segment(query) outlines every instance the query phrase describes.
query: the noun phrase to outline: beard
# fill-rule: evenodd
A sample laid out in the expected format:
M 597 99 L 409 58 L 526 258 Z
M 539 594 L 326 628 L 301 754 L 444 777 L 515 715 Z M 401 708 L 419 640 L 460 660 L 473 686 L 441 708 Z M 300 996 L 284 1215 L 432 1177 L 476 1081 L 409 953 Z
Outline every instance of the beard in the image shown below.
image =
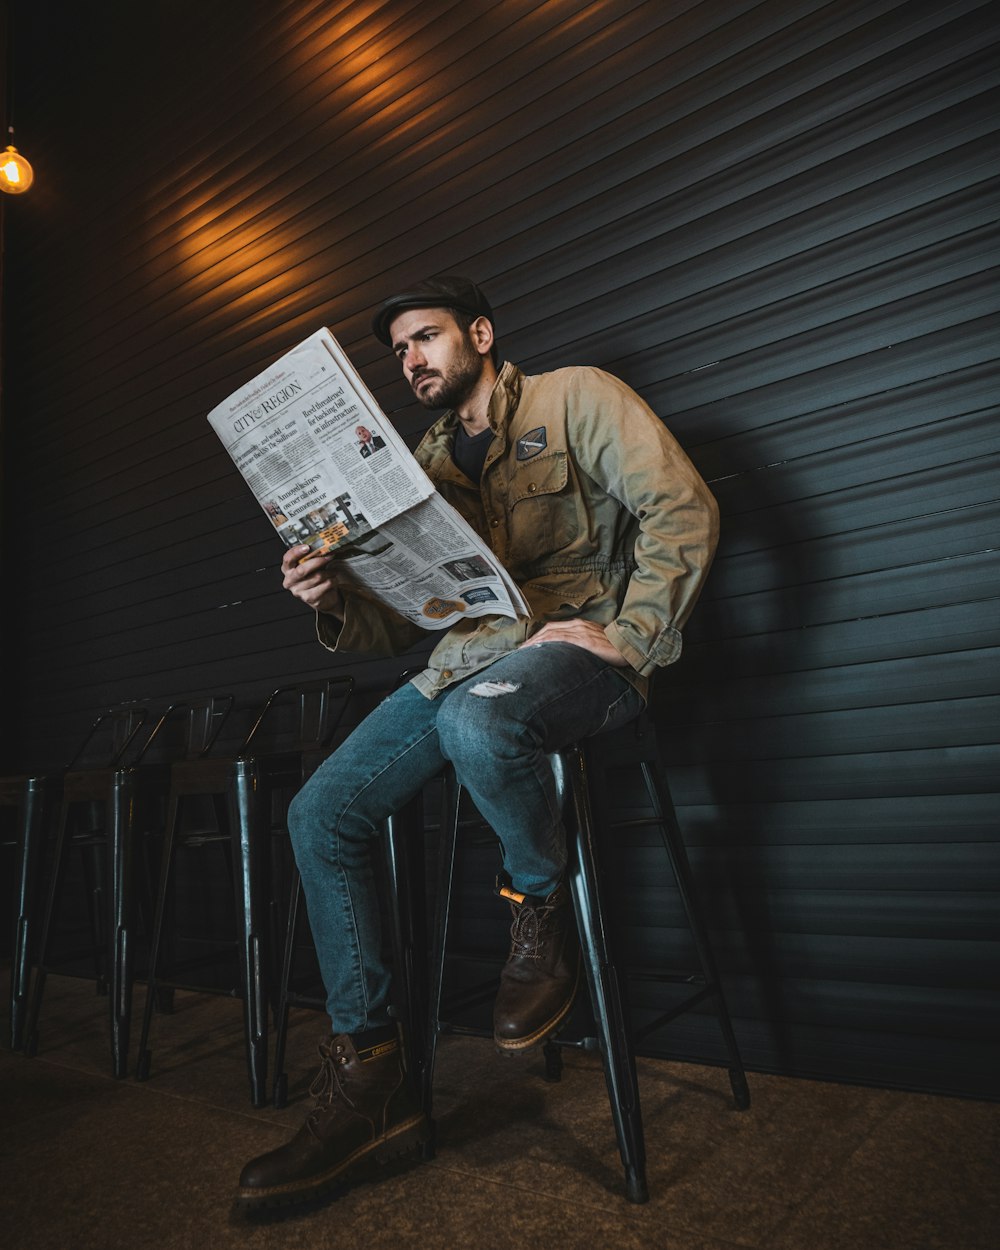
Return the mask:
M 418 401 L 424 407 L 430 409 L 457 409 L 471 394 L 483 374 L 484 360 L 475 349 L 470 339 L 466 337 L 459 355 L 442 370 L 424 369 L 415 374 L 411 380 L 411 386 Z M 418 390 L 421 379 L 431 379 Z

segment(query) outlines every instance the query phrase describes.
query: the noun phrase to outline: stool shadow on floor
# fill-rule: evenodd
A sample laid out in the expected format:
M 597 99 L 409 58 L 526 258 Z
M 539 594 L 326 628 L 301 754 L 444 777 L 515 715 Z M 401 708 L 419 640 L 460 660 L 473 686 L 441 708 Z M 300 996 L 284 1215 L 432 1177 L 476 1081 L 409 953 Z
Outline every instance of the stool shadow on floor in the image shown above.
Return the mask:
M 510 1168 L 528 1162 L 539 1169 L 531 1186 L 552 1192 L 596 1188 L 618 1198 L 620 1194 L 620 1162 L 613 1120 L 604 1095 L 604 1075 L 600 1063 L 585 1059 L 577 1068 L 574 1056 L 565 1063 L 563 1079 L 555 1083 L 544 1080 L 545 1064 L 541 1052 L 518 1059 L 496 1055 L 486 1047 L 476 1046 L 464 1073 L 451 1066 L 440 1074 L 435 1103 L 437 1159 L 447 1166 L 455 1154 L 461 1157 L 462 1166 L 490 1178 L 501 1171 L 508 1183 L 517 1183 Z

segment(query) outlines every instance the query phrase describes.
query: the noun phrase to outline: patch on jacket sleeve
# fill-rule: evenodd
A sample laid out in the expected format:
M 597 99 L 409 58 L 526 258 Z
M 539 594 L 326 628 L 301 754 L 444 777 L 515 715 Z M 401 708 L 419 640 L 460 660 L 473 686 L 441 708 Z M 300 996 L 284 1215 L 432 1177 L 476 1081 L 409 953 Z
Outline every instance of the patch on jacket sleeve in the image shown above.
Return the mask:
M 537 455 L 547 447 L 546 427 L 542 426 L 529 432 L 516 441 L 516 457 L 518 461 L 527 460 Z

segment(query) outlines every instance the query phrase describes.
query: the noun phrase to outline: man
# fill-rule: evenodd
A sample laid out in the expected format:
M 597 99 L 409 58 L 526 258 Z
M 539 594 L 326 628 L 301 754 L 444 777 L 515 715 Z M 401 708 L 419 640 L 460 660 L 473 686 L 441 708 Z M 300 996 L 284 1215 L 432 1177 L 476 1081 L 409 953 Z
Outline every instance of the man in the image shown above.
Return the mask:
M 375 452 L 384 448 L 385 443 L 381 436 L 373 432 L 363 425 L 359 425 L 356 429 L 359 451 L 363 458 L 368 458 Z
M 418 1143 L 427 1129 L 404 1086 L 397 1033 L 389 1015 L 390 972 L 383 959 L 371 856 L 381 825 L 449 762 L 500 840 L 504 871 L 498 886 L 513 910 L 512 944 L 494 1011 L 494 1043 L 506 1053 L 520 1053 L 556 1032 L 571 1008 L 579 976 L 579 952 L 564 875 L 566 849 L 547 752 L 632 719 L 643 705 L 652 671 L 678 658 L 681 628 L 693 606 L 714 552 L 718 518 L 714 500 L 686 456 L 650 409 L 624 383 L 594 368 L 571 368 L 528 378 L 513 363 L 497 364 L 493 312 L 482 290 L 463 277 L 434 278 L 385 301 L 372 322 L 375 336 L 393 350 L 419 403 L 448 412 L 424 436 L 415 454 L 441 494 L 460 511 L 505 564 L 532 608 L 530 620 L 486 616 L 458 623 L 440 640 L 421 675 L 383 701 L 303 788 L 289 810 L 289 825 L 328 1001 L 334 1035 L 320 1046 L 322 1066 L 313 1087 L 318 1103 L 292 1142 L 246 1165 L 238 1200 L 253 1207 L 320 1195 L 362 1158 L 396 1154 Z M 297 547 L 285 554 L 284 587 L 316 612 L 318 638 L 330 649 L 396 655 L 425 634 L 337 576 L 337 562 Z

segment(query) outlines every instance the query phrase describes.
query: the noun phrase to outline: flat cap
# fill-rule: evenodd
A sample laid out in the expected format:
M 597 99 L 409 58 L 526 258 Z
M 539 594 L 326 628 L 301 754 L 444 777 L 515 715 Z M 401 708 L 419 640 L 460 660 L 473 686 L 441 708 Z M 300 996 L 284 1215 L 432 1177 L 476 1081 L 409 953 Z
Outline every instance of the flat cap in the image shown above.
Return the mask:
M 372 329 L 376 338 L 387 346 L 391 346 L 390 323 L 399 313 L 410 309 L 431 308 L 451 308 L 468 314 L 473 318 L 483 316 L 495 325 L 493 311 L 484 293 L 476 284 L 461 276 L 446 275 L 427 279 L 406 290 L 386 299 L 379 307 L 372 320 Z

